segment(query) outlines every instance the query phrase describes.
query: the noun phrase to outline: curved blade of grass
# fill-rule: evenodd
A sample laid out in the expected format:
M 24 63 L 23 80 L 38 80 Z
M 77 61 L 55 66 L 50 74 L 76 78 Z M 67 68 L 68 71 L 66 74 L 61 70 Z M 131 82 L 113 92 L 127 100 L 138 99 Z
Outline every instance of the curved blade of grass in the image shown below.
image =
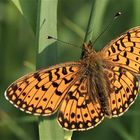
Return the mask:
M 18 9 L 28 22 L 30 24 L 32 29 L 33 29 L 33 30 L 35 34 L 36 28 L 36 17 L 37 19 L 36 15 L 37 7 L 37 2 L 34 0 L 11 0 L 15 5 Z
M 97 36 L 100 32 L 103 16 L 107 5 L 109 0 L 96 0 L 94 4 L 94 1 L 93 1 L 90 15 L 88 23 L 87 30 L 85 37 L 84 42 L 88 43 L 88 42 L 93 40 L 93 36 L 96 37 L 97 37 Z
M 73 133 L 72 131 L 64 131 L 64 140 L 71 140 Z
M 93 40 L 93 35 L 97 35 L 100 31 L 100 29 L 102 21 L 102 17 L 104 13 L 108 0 L 97 0 L 94 2 L 93 0 L 91 10 L 88 23 L 86 33 L 84 40 L 85 43 L 90 43 L 88 42 Z M 81 58 L 84 54 L 84 50 L 82 50 L 82 53 Z
M 37 28 L 36 30 L 38 42 L 36 43 L 38 44 L 37 49 L 37 69 L 38 69 L 45 66 L 55 64 L 57 61 L 57 49 L 56 42 L 53 40 L 49 40 L 47 39 L 47 35 L 51 35 L 55 37 L 57 37 L 57 0 L 49 1 L 51 0 L 38 0 L 38 9 Z M 39 136 L 40 140 L 63 140 L 64 138 L 64 132 L 62 128 L 60 128 L 56 121 L 56 119 L 51 117 L 39 117 Z M 43 36 L 46 35 L 46 40 L 43 39 Z
M 15 5 L 21 13 L 22 15 L 23 13 L 22 8 L 20 4 L 20 1 L 18 0 L 11 0 Z
M 88 23 L 86 33 L 84 40 L 85 43 L 90 43 L 88 42 L 93 40 L 93 35 L 97 35 L 100 31 L 100 29 L 103 17 L 104 12 L 108 2 L 108 0 L 96 0 L 94 3 L 94 0 L 92 1 L 92 5 L 90 14 Z M 82 50 L 82 53 L 81 58 L 84 54 L 84 50 Z M 96 37 L 97 39 L 97 36 Z
M 133 17 L 134 15 L 133 19 L 134 17 L 134 23 L 139 25 L 140 21 L 140 15 L 139 17 L 140 7 L 139 9 L 140 1 L 139 0 L 135 0 L 133 1 L 134 5 L 134 10 L 133 8 L 134 12 Z

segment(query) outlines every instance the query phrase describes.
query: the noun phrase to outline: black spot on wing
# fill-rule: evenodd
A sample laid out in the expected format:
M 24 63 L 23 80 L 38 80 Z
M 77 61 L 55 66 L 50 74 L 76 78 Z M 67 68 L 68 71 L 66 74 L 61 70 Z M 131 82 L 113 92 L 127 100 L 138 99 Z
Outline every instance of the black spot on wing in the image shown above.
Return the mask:
M 122 51 L 120 48 L 120 44 L 119 46 L 118 42 L 115 42 L 116 47 L 117 45 L 117 50 Z
M 119 93 L 119 91 L 124 87 L 122 86 L 121 86 L 115 90 L 115 93 Z
M 67 70 L 66 67 L 62 67 L 62 71 L 63 75 L 66 75 L 67 74 Z
M 126 60 L 126 65 L 129 65 L 130 62 L 128 58 Z
M 115 53 L 116 51 L 113 45 L 111 47 L 112 52 Z
M 69 79 L 64 78 L 64 80 L 65 84 L 70 83 L 73 79 L 73 77 L 72 77 Z
M 118 54 L 115 59 L 112 60 L 114 61 L 119 61 L 120 60 Z
M 41 87 L 43 91 L 47 91 L 49 89 L 47 88 L 43 85 L 42 87 Z
M 74 71 L 71 66 L 69 69 L 70 72 L 74 72 Z
M 131 34 L 128 32 L 127 31 L 128 41 L 131 42 Z
M 38 80 L 39 81 L 41 81 L 42 80 L 40 76 L 39 77 L 39 73 L 35 73 L 34 76 L 34 78 Z
M 122 47 L 126 48 L 126 47 L 123 42 L 123 39 L 125 38 L 121 38 L 120 41 Z
M 127 52 L 125 51 L 123 55 L 125 58 L 127 56 Z
M 56 82 L 52 82 L 53 87 L 58 87 L 60 85 Z
M 50 70 L 48 73 L 49 77 L 49 81 L 52 81 L 52 72 Z
M 134 51 L 134 47 L 130 47 L 130 52 L 132 53 Z
M 59 91 L 56 89 L 55 94 L 56 92 L 56 95 L 60 96 L 64 93 L 60 91 Z
M 55 74 L 57 77 L 58 80 L 60 77 L 59 73 L 57 72 L 59 72 L 59 68 L 56 68 L 56 70 Z

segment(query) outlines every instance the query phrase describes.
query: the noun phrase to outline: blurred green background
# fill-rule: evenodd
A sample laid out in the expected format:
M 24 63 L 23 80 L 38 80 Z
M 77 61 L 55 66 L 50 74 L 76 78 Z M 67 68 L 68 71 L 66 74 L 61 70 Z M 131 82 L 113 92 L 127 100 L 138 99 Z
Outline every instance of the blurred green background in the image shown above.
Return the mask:
M 36 52 L 36 44 L 35 27 L 35 23 L 29 22 L 19 11 L 12 1 L 8 0 L 0 0 L 0 140 L 38 140 L 38 126 L 37 117 L 32 116 L 20 111 L 14 107 L 8 102 L 4 99 L 4 92 L 8 85 L 15 80 L 26 73 L 35 70 Z M 94 41 L 100 32 L 106 27 L 113 16 L 116 12 L 120 11 L 124 14 L 117 20 L 116 20 L 112 27 L 108 30 L 99 38 L 94 47 L 98 50 L 104 47 L 106 43 L 123 32 L 132 27 L 140 25 L 140 0 L 102 0 L 102 3 L 104 3 L 104 11 L 101 17 L 99 12 L 103 10 L 99 7 L 95 7 L 96 9 L 94 29 L 95 29 L 94 36 Z M 72 139 L 75 140 L 116 140 L 140 140 L 140 98 L 139 96 L 134 105 L 130 108 L 128 112 L 121 117 L 110 119 L 112 120 L 106 119 L 97 127 L 93 129 L 87 131 L 81 132 L 74 132 Z M 61 40 L 72 43 L 81 47 L 83 42 L 86 30 L 90 12 L 92 0 L 68 0 L 70 1 L 62 0 L 58 0 L 58 38 Z M 61 62 L 77 60 L 81 57 L 80 56 L 81 49 L 76 48 L 63 44 L 59 43 L 58 52 L 58 62 Z M 37 4 L 37 0 L 20 0 L 23 1 L 27 1 L 27 5 L 30 6 L 31 16 L 36 19 L 36 15 L 35 13 Z M 45 41 L 47 34 L 43 36 Z

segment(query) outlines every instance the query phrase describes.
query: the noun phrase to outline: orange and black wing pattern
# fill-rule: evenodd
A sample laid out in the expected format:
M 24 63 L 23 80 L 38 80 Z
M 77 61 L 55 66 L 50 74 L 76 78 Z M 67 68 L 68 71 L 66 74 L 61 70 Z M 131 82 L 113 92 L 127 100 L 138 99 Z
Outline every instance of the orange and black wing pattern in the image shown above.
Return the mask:
M 113 40 L 102 49 L 101 52 L 103 55 L 105 60 L 106 59 L 113 62 L 115 66 L 116 65 L 117 65 L 127 69 L 135 73 L 136 74 L 140 74 L 140 27 L 136 27 L 129 30 L 116 39 Z
M 121 67 L 119 67 L 115 66 L 117 67 L 112 67 L 112 69 L 111 70 L 107 69 L 105 69 L 105 73 L 108 85 L 109 97 L 108 95 L 109 104 L 112 115 L 112 117 L 116 117 L 121 115 L 133 104 L 135 100 L 138 95 L 138 92 L 139 82 L 136 76 L 125 69 Z
M 73 62 L 71 63 L 67 63 L 61 64 L 45 69 L 29 74 L 26 75 L 22 77 L 10 85 L 6 91 L 5 94 L 6 99 L 8 100 L 15 106 L 21 110 L 26 112 L 29 113 L 37 115 L 42 115 L 46 116 L 55 113 L 62 102 L 66 95 L 66 94 L 73 84 L 74 84 L 78 74 L 81 70 L 81 64 L 77 62 Z
M 94 127 L 98 125 L 103 120 L 104 116 L 104 115 L 102 112 L 101 106 L 100 105 L 95 96 L 95 100 L 93 100 L 92 94 L 95 95 L 96 90 L 94 93 L 90 93 L 94 91 L 92 91 L 90 85 L 91 85 L 89 80 L 90 78 L 82 76 L 74 85 L 72 85 L 68 92 L 68 96 L 65 99 L 60 108 L 58 116 L 58 121 L 60 125 L 64 128 L 68 130 L 86 130 Z M 96 85 L 92 85 L 93 88 Z

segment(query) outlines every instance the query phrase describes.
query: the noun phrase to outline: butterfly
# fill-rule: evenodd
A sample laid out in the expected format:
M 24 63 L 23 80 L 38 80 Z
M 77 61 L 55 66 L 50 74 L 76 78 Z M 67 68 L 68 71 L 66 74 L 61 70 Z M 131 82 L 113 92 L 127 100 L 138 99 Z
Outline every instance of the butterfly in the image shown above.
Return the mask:
M 57 118 L 58 122 L 64 129 L 69 130 L 75 131 L 82 130 L 87 130 L 96 126 L 101 123 L 104 118 L 107 117 L 109 118 L 121 116 L 134 102 L 138 94 L 139 85 L 138 76 L 140 73 L 140 27 L 136 27 L 129 30 L 124 33 L 119 37 L 113 40 L 102 49 L 101 51 L 97 52 L 93 49 L 91 43 L 83 43 L 83 51 L 81 60 L 74 62 L 69 62 L 55 65 L 45 69 L 40 70 L 26 75 L 20 78 L 11 84 L 7 89 L 5 93 L 5 98 L 16 107 L 25 112 L 36 115 L 45 116 L 49 116 L 57 112 L 59 113 Z

